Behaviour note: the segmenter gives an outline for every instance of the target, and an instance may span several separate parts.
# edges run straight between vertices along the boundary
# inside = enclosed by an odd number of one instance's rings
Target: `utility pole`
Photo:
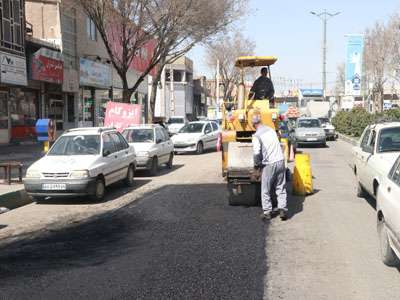
[[[323,93],[324,97],[326,96],[327,82],[326,76],[327,72],[326,68],[327,64],[327,21],[335,16],[339,15],[342,12],[331,13],[327,12],[326,9],[323,12],[319,13],[313,12],[315,11],[309,12],[313,15],[314,15],[322,20],[323,24],[323,35],[322,56],[322,81]]]
[[[172,113],[172,116],[175,116],[175,106],[174,89],[174,72],[173,67],[171,62],[170,67],[170,109]]]

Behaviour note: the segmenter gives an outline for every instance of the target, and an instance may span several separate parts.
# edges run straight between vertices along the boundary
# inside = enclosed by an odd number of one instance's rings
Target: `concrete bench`
[[[11,175],[11,170],[14,168],[18,168],[19,175],[19,179],[18,182],[22,183],[22,171],[23,165],[21,162],[15,161],[8,161],[4,162],[0,162],[0,168],[3,168],[5,176],[5,182],[10,185],[12,180]]]

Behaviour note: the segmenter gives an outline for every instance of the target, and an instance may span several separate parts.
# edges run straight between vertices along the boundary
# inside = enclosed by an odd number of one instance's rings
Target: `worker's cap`
[[[261,123],[261,116],[258,114],[254,114],[252,117],[252,124],[256,125],[257,124]]]

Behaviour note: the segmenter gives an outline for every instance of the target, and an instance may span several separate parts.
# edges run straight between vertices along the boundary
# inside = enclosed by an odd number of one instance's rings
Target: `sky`
[[[322,66],[322,20],[310,14],[311,11],[320,12],[325,9],[331,13],[342,12],[328,21],[327,32],[328,47],[327,54],[327,76],[328,90],[333,88],[336,77],[337,66],[345,61],[345,35],[363,33],[367,27],[373,26],[375,22],[388,20],[389,16],[396,12],[400,12],[400,0],[338,0],[334,1],[318,0],[282,0],[278,1],[262,0],[250,0],[249,16],[236,23],[235,27],[240,28],[245,35],[256,42],[255,55],[273,55],[278,57],[278,62],[273,66],[272,73],[276,88],[286,89],[298,83],[299,87],[306,88],[321,88]],[[211,77],[211,72],[204,63],[204,47],[199,45],[194,48],[188,55],[194,62],[195,75],[203,74]]]

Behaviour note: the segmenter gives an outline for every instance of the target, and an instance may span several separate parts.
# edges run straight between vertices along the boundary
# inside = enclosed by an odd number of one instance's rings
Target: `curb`
[[[354,146],[357,146],[358,144],[358,140],[352,137],[347,136],[340,133],[338,133],[339,138],[344,141]]]
[[[0,207],[3,207],[9,209],[6,211],[11,210],[32,203],[32,201],[24,189],[23,189],[11,192],[0,195]],[[0,213],[3,212],[7,212],[2,210]]]

